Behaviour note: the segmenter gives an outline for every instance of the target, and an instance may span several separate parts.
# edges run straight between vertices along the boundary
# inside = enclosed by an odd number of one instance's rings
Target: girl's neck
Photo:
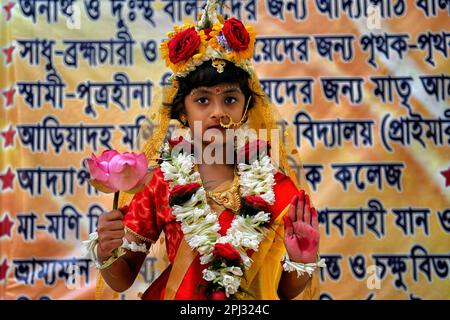
[[[205,148],[209,145],[201,143],[203,144],[194,144],[194,146],[200,146],[202,150],[200,155],[202,160],[197,164],[197,169],[200,174],[203,185],[206,190],[214,190],[218,187],[228,182],[232,182],[234,178],[235,172],[235,164],[227,162],[227,148],[229,148],[234,156],[234,150],[233,145],[227,143],[222,146],[225,149],[222,153],[222,159],[215,158],[215,150],[212,151],[212,155],[205,151]],[[205,159],[207,154],[214,157],[214,160],[210,159]]]
[[[198,164],[198,170],[202,179],[204,188],[207,190],[213,190],[224,183],[228,181],[232,182],[234,178],[234,174],[235,168],[234,164]]]

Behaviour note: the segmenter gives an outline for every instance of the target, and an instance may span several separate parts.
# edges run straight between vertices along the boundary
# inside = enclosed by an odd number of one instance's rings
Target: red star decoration
[[[9,5],[3,6],[3,7],[6,12],[6,21],[9,21],[11,18],[11,11],[14,6],[15,6],[15,3],[14,2],[10,2],[10,3],[7,4]]]
[[[11,237],[11,232],[14,222],[11,220],[10,219],[8,214],[6,214],[2,221],[0,223],[0,238],[6,235],[6,236]]]
[[[7,275],[7,271],[9,267],[7,262],[7,258],[6,260],[5,258],[0,266],[0,281],[5,280]]]
[[[1,132],[1,137],[2,135],[5,141],[4,144],[4,148],[8,147],[9,146],[13,146],[14,142],[14,138],[16,131],[12,129],[12,126],[10,126],[8,130],[8,131]]]
[[[14,189],[13,188],[13,183],[14,175],[12,172],[11,168],[8,168],[8,169],[5,175],[0,175],[0,179],[2,182],[2,191],[8,188]]]
[[[13,101],[14,95],[16,91],[14,88],[12,88],[8,91],[4,91],[3,94],[5,96],[6,100],[6,107],[7,107],[13,104]]]
[[[3,52],[6,56],[6,64],[8,64],[12,62],[12,54],[15,48],[15,46],[10,46],[9,48],[3,49]]]
[[[445,187],[446,187],[450,186],[450,166],[448,169],[440,172],[441,174],[445,179]]]

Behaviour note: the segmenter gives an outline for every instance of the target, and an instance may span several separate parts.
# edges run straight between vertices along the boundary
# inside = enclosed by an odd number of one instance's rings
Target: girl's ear
[[[186,115],[186,110],[183,102],[180,102],[173,106],[172,114],[172,118],[175,119],[179,120],[182,114]]]
[[[187,115],[186,110],[183,104],[180,104],[180,108],[177,110],[179,110],[178,115],[178,119],[184,127],[187,127],[188,125]]]

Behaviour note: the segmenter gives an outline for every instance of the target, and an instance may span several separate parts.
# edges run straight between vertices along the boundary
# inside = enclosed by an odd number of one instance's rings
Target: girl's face
[[[245,97],[237,83],[224,83],[211,87],[198,87],[192,90],[184,99],[185,106],[186,118],[192,133],[193,138],[201,134],[203,144],[208,144],[214,141],[215,138],[208,138],[208,135],[221,134],[223,143],[225,143],[225,137],[226,129],[220,126],[220,121],[225,124],[229,122],[227,115],[236,123],[240,121],[243,115],[246,102]],[[195,132],[199,128],[201,132]],[[231,129],[238,129],[232,126]]]

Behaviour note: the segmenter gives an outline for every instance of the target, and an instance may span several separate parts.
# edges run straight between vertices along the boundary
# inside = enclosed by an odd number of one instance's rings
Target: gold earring
[[[187,125],[187,119],[185,115],[184,114],[180,116],[180,121],[183,127],[186,127]]]

